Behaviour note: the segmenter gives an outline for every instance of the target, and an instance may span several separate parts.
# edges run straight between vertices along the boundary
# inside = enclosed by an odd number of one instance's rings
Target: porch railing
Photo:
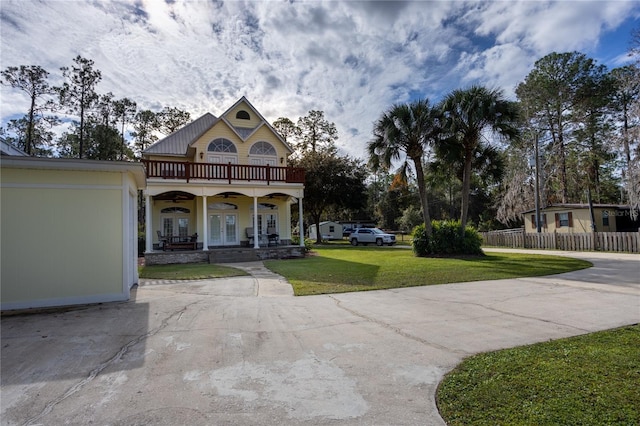
[[[147,178],[156,178],[186,180],[187,182],[193,179],[216,180],[225,180],[230,184],[234,181],[253,181],[271,183],[271,182],[304,183],[305,177],[305,169],[296,167],[285,167],[232,164],[180,162],[174,161],[141,160],[145,168]]]

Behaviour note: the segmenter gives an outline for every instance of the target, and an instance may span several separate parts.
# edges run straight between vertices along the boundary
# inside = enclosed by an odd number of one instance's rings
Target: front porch
[[[305,247],[297,245],[278,245],[280,246],[261,247],[257,248],[249,247],[239,247],[211,248],[203,250],[153,251],[144,254],[145,262],[146,265],[176,264],[195,263],[203,263],[207,262],[212,264],[223,263],[232,263],[258,261],[270,259],[279,259],[302,258],[305,256]]]
[[[145,202],[147,238],[145,252],[150,253],[164,249],[186,249],[208,251],[229,250],[235,246],[248,247],[262,251],[261,246],[282,245],[287,246],[291,244],[293,230],[291,224],[291,204],[298,203],[298,217],[303,217],[302,204],[304,189],[304,170],[299,168],[267,166],[144,160],[147,177],[147,188],[145,192]]]

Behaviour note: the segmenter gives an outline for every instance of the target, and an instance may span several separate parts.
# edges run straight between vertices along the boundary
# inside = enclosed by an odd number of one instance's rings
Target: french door
[[[237,213],[216,213],[214,212],[209,214],[209,245],[216,246],[221,246],[238,245],[238,238]]]

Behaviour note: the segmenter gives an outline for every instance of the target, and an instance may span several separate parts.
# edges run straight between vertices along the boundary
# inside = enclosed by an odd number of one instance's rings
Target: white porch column
[[[148,253],[152,252],[152,248],[153,232],[152,226],[151,197],[147,194],[145,197],[145,243],[146,247],[145,248],[145,252]]]
[[[207,218],[208,214],[207,201],[207,196],[203,194],[202,199],[202,230],[203,234],[202,238],[203,242],[203,251],[208,250],[208,239]]]
[[[302,198],[298,198],[299,210],[299,233],[300,239],[299,243],[300,247],[304,247],[305,245],[304,241],[305,239],[304,235],[303,216],[303,211]]]
[[[254,195],[253,200],[253,213],[254,211],[253,219],[254,241],[254,248],[257,249],[259,248],[259,242],[260,236],[258,226],[258,197]]]

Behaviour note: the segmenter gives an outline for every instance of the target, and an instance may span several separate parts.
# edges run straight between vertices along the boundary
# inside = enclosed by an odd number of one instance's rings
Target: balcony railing
[[[234,181],[244,181],[265,182],[269,184],[273,182],[298,183],[304,183],[305,177],[305,172],[303,168],[293,167],[285,167],[231,164],[182,162],[170,161],[142,160],[146,173],[146,178],[156,178],[186,180],[188,182],[193,179],[210,180],[224,180],[230,184]]]

